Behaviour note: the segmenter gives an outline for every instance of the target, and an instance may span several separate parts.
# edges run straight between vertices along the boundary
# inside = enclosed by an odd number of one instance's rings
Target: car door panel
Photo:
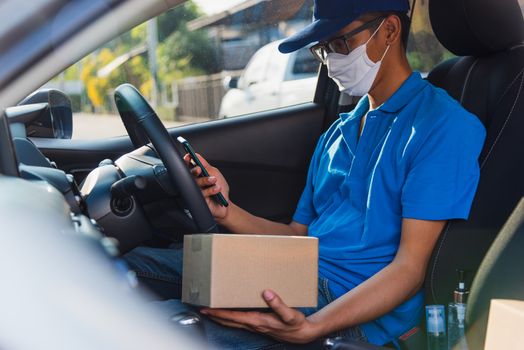
[[[105,159],[115,160],[124,154],[133,151],[133,146],[128,136],[105,139],[87,140],[73,140],[32,138],[31,140],[40,150],[45,156],[56,163],[59,168],[75,176],[76,181],[80,183],[90,171],[97,167],[100,162]]]
[[[213,165],[221,170],[230,184],[232,200],[239,205],[252,213],[268,218],[283,221],[290,220],[304,186],[310,159],[317,141],[323,131],[324,124],[323,109],[313,104],[308,104],[279,110],[278,115],[274,112],[266,112],[247,117],[240,117],[173,129],[169,130],[173,136],[182,135],[191,142],[196,151],[200,153]]]
[[[218,120],[169,129],[170,134],[174,137],[181,135],[190,141],[196,151],[200,153],[213,165],[221,170],[230,184],[232,200],[239,205],[252,213],[268,218],[283,221],[290,220],[305,183],[309,161],[317,141],[324,128],[324,108],[312,103],[244,116]],[[132,144],[127,136],[101,140],[72,140],[32,139],[48,159],[55,161],[60,168],[73,174],[78,182],[102,160],[107,158],[115,160],[122,155],[133,150]]]

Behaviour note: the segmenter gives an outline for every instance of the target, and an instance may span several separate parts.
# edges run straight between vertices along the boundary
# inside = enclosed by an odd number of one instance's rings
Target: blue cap
[[[408,0],[314,0],[314,14],[312,23],[297,33],[286,39],[279,45],[279,51],[283,53],[287,53],[295,51],[311,43],[325,39],[333,35],[362,15],[371,12],[385,12],[389,11],[400,12],[405,12],[409,10],[409,4]]]

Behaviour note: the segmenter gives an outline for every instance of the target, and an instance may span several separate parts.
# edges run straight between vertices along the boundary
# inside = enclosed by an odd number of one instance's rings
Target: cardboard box
[[[485,350],[501,350],[522,349],[524,345],[524,301],[493,299],[491,302],[488,323],[485,346]]]
[[[190,304],[218,308],[263,308],[268,307],[262,297],[263,289],[273,289],[289,307],[317,307],[318,239],[310,237],[254,235],[220,234],[198,234],[184,236],[182,301]]]

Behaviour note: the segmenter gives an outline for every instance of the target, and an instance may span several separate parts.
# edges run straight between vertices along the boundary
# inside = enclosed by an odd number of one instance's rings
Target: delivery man
[[[393,342],[402,334],[418,324],[423,306],[422,287],[429,258],[441,231],[449,219],[467,219],[479,178],[478,157],[485,138],[485,130],[477,118],[466,111],[444,91],[433,86],[411,69],[406,56],[403,37],[407,35],[408,0],[315,0],[314,19],[310,25],[281,43],[279,49],[286,54],[312,43],[311,52],[322,64],[327,65],[328,73],[342,91],[355,96],[364,96],[352,112],[343,114],[320,138],[310,164],[306,185],[291,223],[282,224],[251,215],[230,201],[228,184],[219,171],[202,159],[211,176],[196,179],[217,222],[233,233],[307,235],[319,238],[319,306],[315,309],[292,309],[272,290],[264,290],[263,297],[273,313],[204,309],[200,312],[216,322],[205,321],[210,343],[220,348],[258,349],[279,347],[279,342],[306,343],[332,334],[380,345]],[[127,257],[130,265],[140,274],[177,280],[181,267],[170,251],[167,255],[149,248],[138,248]],[[231,203],[229,207],[220,206],[209,197],[221,191]],[[175,312],[187,308],[178,299],[165,302],[165,308]],[[193,168],[193,174],[198,177],[201,169]]]

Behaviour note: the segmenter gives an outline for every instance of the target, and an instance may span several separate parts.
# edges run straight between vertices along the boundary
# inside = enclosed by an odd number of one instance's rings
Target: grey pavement
[[[127,133],[119,115],[99,114],[75,113],[73,119],[73,139],[96,139],[120,136],[128,134]],[[163,121],[164,125],[168,128],[192,123],[196,121],[187,122]]]

